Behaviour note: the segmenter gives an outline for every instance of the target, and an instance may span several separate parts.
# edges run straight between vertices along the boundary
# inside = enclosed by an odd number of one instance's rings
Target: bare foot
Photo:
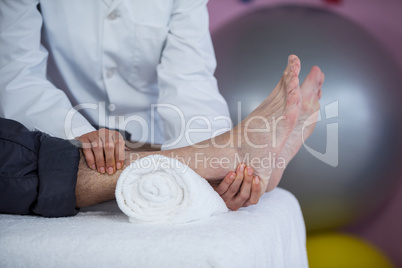
[[[301,86],[301,93],[302,97],[300,113],[296,125],[277,159],[284,159],[285,166],[276,166],[274,169],[268,185],[267,191],[270,191],[275,188],[278,184],[287,165],[293,158],[299,150],[303,143],[303,137],[305,141],[312,133],[315,127],[319,109],[320,107],[319,100],[321,97],[321,90],[324,79],[324,75],[318,66],[314,66]],[[304,128],[304,125],[307,120],[315,123],[313,123]]]
[[[260,178],[261,188],[261,193],[265,192],[268,186],[268,182],[273,171],[271,163],[273,158],[281,152],[285,144],[296,124],[299,115],[301,95],[298,76],[300,72],[300,61],[297,56],[291,55],[288,59],[288,64],[280,81],[271,94],[246,118],[230,132],[235,149],[235,155],[240,158],[234,160],[235,163],[245,162],[254,169],[254,174]]]

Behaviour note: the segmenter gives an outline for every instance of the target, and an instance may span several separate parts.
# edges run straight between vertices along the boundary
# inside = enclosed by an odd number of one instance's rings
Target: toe
[[[312,94],[310,93],[318,94],[319,89],[320,89],[323,82],[323,74],[318,66],[313,66],[310,72],[302,83],[301,90],[304,98]]]
[[[288,57],[288,63],[283,75],[284,78],[286,78],[295,74],[298,75],[300,71],[300,62],[299,58],[295,55],[294,56],[293,54]]]
[[[291,64],[293,65],[291,67],[292,75],[297,75],[297,77],[300,73],[301,68],[301,64],[300,60],[296,55]]]
[[[318,84],[320,84],[322,79],[322,73],[321,69],[317,66],[313,66],[310,71],[310,72],[307,76],[305,80],[311,83]]]
[[[300,91],[298,88],[296,88],[292,90],[288,93],[287,100],[287,105],[290,106],[299,104],[301,96]]]
[[[287,94],[288,92],[289,94],[294,91],[298,91],[297,90],[299,87],[299,77],[297,75],[293,75],[287,83],[286,86],[287,90]]]
[[[313,79],[318,83],[321,81],[321,77],[322,73],[321,69],[317,66],[313,66],[311,69],[310,73],[313,75]]]
[[[323,84],[325,79],[325,76],[323,72],[321,72],[321,78],[319,84],[319,89],[321,90]]]
[[[294,55],[290,55],[288,61],[288,71],[287,76],[299,75],[301,67],[301,63],[299,58],[298,57]]]
[[[290,56],[289,54],[288,60],[288,64],[292,63],[293,61],[298,59],[298,57],[296,55],[292,54]]]

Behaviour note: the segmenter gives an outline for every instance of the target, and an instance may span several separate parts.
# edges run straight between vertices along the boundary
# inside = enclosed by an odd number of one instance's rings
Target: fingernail
[[[99,170],[100,173],[105,173],[105,168],[104,167],[100,167]]]
[[[121,169],[121,163],[119,162],[118,161],[116,165],[117,169]]]
[[[235,177],[235,174],[233,172],[230,176],[230,178],[232,181]]]
[[[109,167],[108,170],[108,174],[113,174],[113,170],[114,171],[112,167]]]
[[[248,175],[251,176],[253,173],[253,169],[250,167],[248,167],[247,170]]]
[[[91,167],[91,169],[95,170],[96,169],[96,165],[94,163]]]
[[[242,164],[240,166],[240,171],[243,172],[245,167],[245,166],[246,165]]]
[[[260,181],[258,176],[255,176],[254,179],[255,184],[259,184]]]

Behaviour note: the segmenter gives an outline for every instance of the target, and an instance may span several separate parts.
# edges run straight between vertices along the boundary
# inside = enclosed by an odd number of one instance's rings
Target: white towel
[[[187,166],[175,159],[159,155],[151,155],[131,163],[122,173],[117,183],[116,192],[116,198],[119,208],[128,216],[130,221],[136,223],[147,223],[168,224],[185,223],[210,217],[212,215],[227,212],[228,209],[222,199],[204,179]]]

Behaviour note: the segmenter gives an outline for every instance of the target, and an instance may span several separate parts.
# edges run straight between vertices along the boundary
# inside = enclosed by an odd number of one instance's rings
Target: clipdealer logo
[[[321,161],[333,167],[337,167],[339,160],[339,135],[338,122],[326,124],[326,149],[325,153],[321,153],[306,145],[304,135],[304,129],[310,125],[322,120],[320,111],[313,114],[304,122],[302,130],[302,137],[303,145],[309,153]],[[339,101],[335,101],[325,106],[325,119],[337,118],[339,115]]]

